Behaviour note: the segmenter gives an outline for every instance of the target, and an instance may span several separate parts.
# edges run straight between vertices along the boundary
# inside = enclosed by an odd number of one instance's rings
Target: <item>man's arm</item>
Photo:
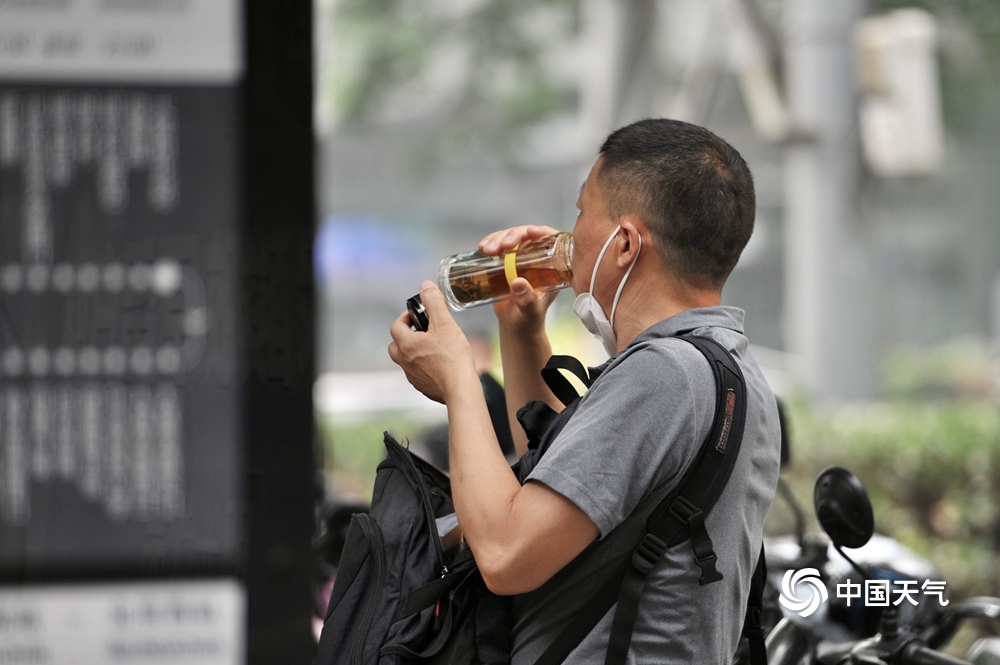
[[[558,293],[536,294],[527,280],[519,277],[510,283],[511,299],[495,303],[494,309],[499,323],[499,336],[507,411],[516,452],[519,457],[527,451],[527,438],[516,417],[517,411],[531,400],[543,400],[558,412],[564,407],[546,385],[540,373],[553,353],[545,328],[545,317],[548,309]],[[557,232],[555,228],[544,226],[522,226],[499,231],[486,236],[479,244],[480,250],[489,255],[496,255],[512,249],[522,242],[537,239]]]
[[[475,384],[469,378],[465,388],[460,388],[447,401],[449,417],[449,466],[456,513],[487,586],[495,593],[507,595],[527,592],[540,586],[566,565],[599,536],[598,528],[583,511],[563,496],[541,483],[529,482],[521,486],[495,443],[485,404],[475,392]]]
[[[499,448],[467,340],[448,311],[441,293],[431,281],[421,285],[421,295],[430,323],[427,333],[410,331],[406,312],[393,323],[390,356],[404,369],[410,382],[426,396],[447,404],[450,430],[449,463],[456,514],[488,587],[498,594],[524,593],[540,586],[580,553],[600,534],[596,526],[579,507],[547,486],[532,481],[521,487]]]
[[[554,395],[542,378],[541,371],[552,355],[551,345],[543,325],[535,330],[524,331],[515,327],[505,326],[501,317],[499,336],[506,405],[514,445],[518,458],[526,453],[528,443],[527,436],[517,419],[517,411],[531,400],[543,400],[558,412],[564,407]],[[525,280],[519,278],[511,284],[513,299],[530,305],[539,298]],[[509,308],[512,303],[505,303]]]

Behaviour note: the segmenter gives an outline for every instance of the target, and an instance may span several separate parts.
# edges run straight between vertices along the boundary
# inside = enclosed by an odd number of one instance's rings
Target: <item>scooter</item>
[[[772,630],[780,619],[787,617],[806,625],[825,641],[843,641],[873,636],[879,631],[880,610],[840,597],[837,586],[845,583],[852,574],[858,583],[857,573],[838,552],[826,533],[806,533],[806,515],[801,505],[782,477],[778,479],[778,495],[791,511],[795,526],[793,535],[764,538],[769,583],[765,587],[763,622],[765,630]],[[873,534],[868,541],[852,553],[852,557],[866,570],[869,577],[897,584],[916,582],[917,586],[942,579],[940,573],[933,564],[892,538],[881,534]],[[803,608],[789,607],[779,602],[785,577],[789,571],[815,570],[816,574],[803,581],[814,586],[823,584],[828,600],[803,617]],[[899,620],[903,625],[918,629],[931,625],[944,607],[942,596],[928,596],[918,605],[901,603]],[[778,411],[781,424],[781,465],[784,469],[790,462],[791,446],[783,403],[779,400]]]
[[[890,537],[876,533],[850,555],[866,572],[862,578],[839,552],[826,533],[804,533],[805,518],[800,506],[782,480],[779,484],[779,493],[795,513],[797,526],[794,535],[765,538],[769,586],[773,592],[770,597],[771,628],[784,616],[808,624],[813,631],[827,641],[843,641],[871,636],[879,632],[880,609],[857,602],[838,593],[838,588],[851,582],[863,586],[866,578],[898,585],[940,584],[941,573],[931,562]],[[817,573],[803,580],[814,587],[821,582],[825,588],[827,600],[804,617],[801,607],[779,603],[781,590],[793,580],[784,581],[790,571],[813,570]],[[948,602],[941,594],[924,596],[919,604],[901,603],[898,607],[900,624],[919,630],[933,624]]]
[[[896,580],[879,566],[860,564],[843,549],[859,549],[873,541],[874,523],[870,500],[862,483],[854,474],[840,467],[829,467],[818,476],[814,492],[816,516],[830,540],[828,548],[805,543],[794,563],[814,563],[822,568],[787,569],[781,576],[779,603],[787,610],[765,640],[769,665],[1000,665],[1000,638],[988,637],[977,640],[961,659],[939,651],[965,622],[986,620],[1000,624],[1000,598],[976,597],[950,607],[943,595],[943,584],[933,569],[913,570],[919,559],[897,561],[888,572],[901,574]],[[833,592],[840,596],[846,589],[846,602],[861,610],[852,621],[818,612]],[[835,559],[828,554],[832,547],[854,576],[834,578],[829,569]],[[917,608],[911,596],[919,588],[924,590],[923,600],[938,598],[919,611],[900,612],[900,608]],[[877,606],[868,606],[868,588],[876,590]],[[878,628],[871,636],[861,635],[873,622]],[[897,582],[902,589],[892,601],[892,585]],[[876,551],[888,547],[885,541],[876,544]],[[783,565],[775,552],[776,565]],[[820,569],[827,571],[825,580]]]

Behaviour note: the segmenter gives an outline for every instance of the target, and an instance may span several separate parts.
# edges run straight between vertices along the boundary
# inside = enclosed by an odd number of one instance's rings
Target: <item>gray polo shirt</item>
[[[569,421],[527,479],[552,487],[584,511],[600,530],[600,538],[538,590],[514,597],[513,664],[533,663],[595,589],[602,570],[621,557],[629,556],[643,529],[646,515],[678,484],[710,430],[715,412],[716,385],[708,362],[693,345],[674,336],[687,331],[714,339],[730,351],[741,367],[749,392],[743,443],[731,477],[706,521],[724,579],[702,587],[689,540],[667,550],[646,581],[629,653],[629,663],[730,663],[741,633],[751,576],[760,550],[763,524],[775,491],[780,459],[780,433],[775,398],[750,352],[743,331],[743,310],[731,307],[690,309],[651,326],[608,363]],[[603,663],[613,609],[570,656],[566,663]]]

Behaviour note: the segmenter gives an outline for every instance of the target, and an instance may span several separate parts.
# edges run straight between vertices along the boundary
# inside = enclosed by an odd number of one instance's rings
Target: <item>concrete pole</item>
[[[585,0],[582,4],[583,26],[581,55],[580,90],[581,142],[585,147],[581,159],[584,178],[589,169],[599,145],[613,128],[616,121],[617,106],[615,101],[621,90],[618,76],[624,16],[621,6],[612,0]]]
[[[589,161],[598,146],[611,131],[629,122],[648,116],[651,112],[657,74],[653,55],[656,21],[656,0],[584,0],[582,7],[584,20],[583,57],[586,62],[580,78],[582,128],[587,149],[586,170],[590,167]]]
[[[860,158],[857,124],[857,90],[852,32],[863,8],[860,0],[793,0],[790,4],[785,45],[786,83],[793,122],[811,135],[811,140],[789,146],[786,159],[785,264],[784,318],[787,348],[798,358],[798,377],[809,394],[820,399],[850,400],[874,397],[877,367],[874,360],[866,251],[856,216]]]

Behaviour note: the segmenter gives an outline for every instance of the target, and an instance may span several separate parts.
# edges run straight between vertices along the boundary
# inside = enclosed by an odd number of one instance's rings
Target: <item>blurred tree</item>
[[[329,0],[326,18],[332,46],[320,94],[328,96],[336,126],[357,128],[385,121],[418,118],[434,114],[443,119],[449,136],[460,140],[483,139],[492,150],[505,144],[511,133],[556,113],[573,109],[576,95],[573,82],[559,76],[550,59],[552,46],[571,43],[579,24],[578,0],[456,0],[429,2],[406,0]]]
[[[503,146],[512,132],[574,107],[579,96],[574,79],[561,75],[553,53],[563,44],[569,52],[581,28],[582,0],[441,0],[418,2],[403,0],[322,0],[321,8],[332,49],[319,92],[327,99],[336,125],[354,127],[436,113],[445,117],[451,135],[467,138],[470,131],[490,140],[491,147]],[[879,13],[905,7],[921,7],[940,19],[942,80],[946,116],[953,126],[973,112],[1000,87],[1000,0],[954,0],[945,4],[934,0],[870,0],[867,13]],[[787,10],[787,0],[741,0],[760,35],[770,61],[776,66],[780,57],[780,32]],[[649,26],[635,25],[632,29],[643,30]]]

